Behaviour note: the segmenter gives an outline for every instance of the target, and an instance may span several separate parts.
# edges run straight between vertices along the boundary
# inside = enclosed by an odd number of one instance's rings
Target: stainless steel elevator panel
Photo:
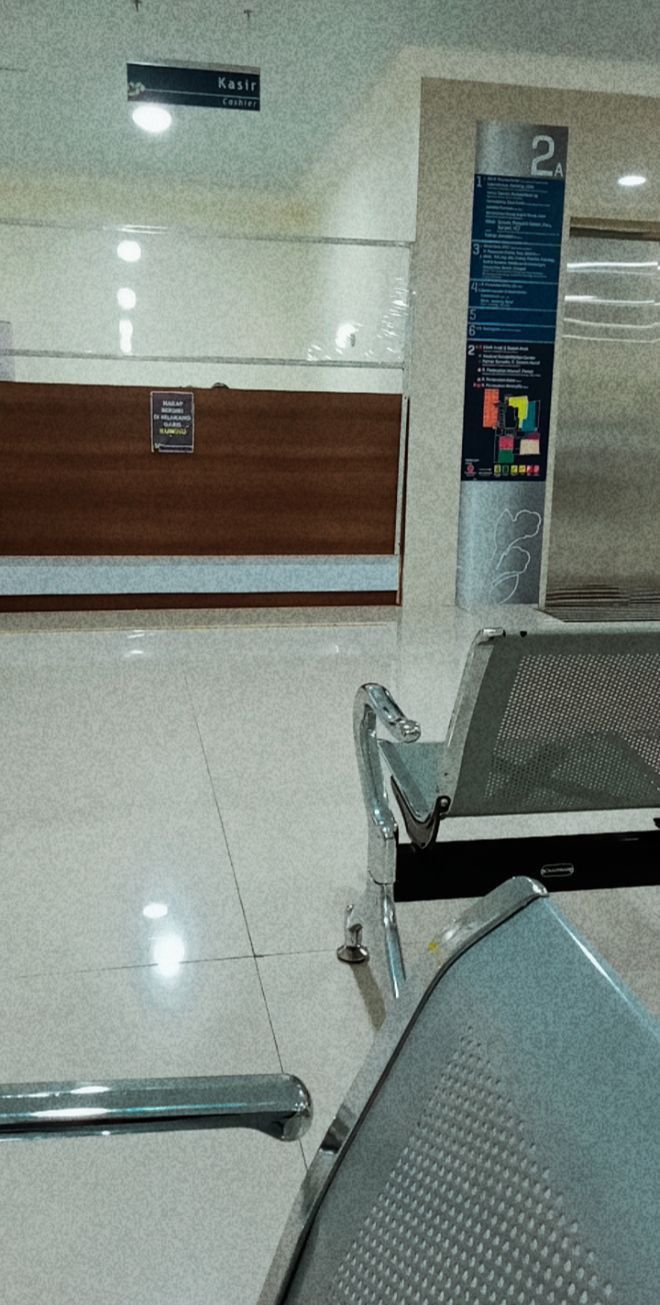
[[[595,235],[570,235],[565,289],[556,450],[551,511],[545,525],[549,533],[545,607],[568,617],[659,615],[660,611],[660,241]]]

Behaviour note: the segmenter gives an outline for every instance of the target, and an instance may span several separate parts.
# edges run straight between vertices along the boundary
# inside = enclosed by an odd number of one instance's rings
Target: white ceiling
[[[0,65],[22,71],[0,71],[0,166],[23,172],[110,175],[135,178],[156,176],[218,183],[228,188],[293,189],[345,121],[355,114],[377,80],[405,46],[444,46],[501,52],[504,69],[511,50],[652,62],[660,60],[660,0],[554,0],[368,0],[210,0],[143,0],[137,14],[132,0],[4,0],[2,7]],[[174,127],[163,138],[147,138],[130,120],[126,96],[126,61],[162,59],[219,63],[248,63],[262,66],[262,113],[252,114],[204,109],[176,109]],[[249,40],[244,9],[254,6]],[[393,86],[392,111],[396,113],[396,90]]]

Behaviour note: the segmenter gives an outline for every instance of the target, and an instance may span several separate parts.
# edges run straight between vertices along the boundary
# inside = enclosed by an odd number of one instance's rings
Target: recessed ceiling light
[[[625,187],[636,187],[645,184],[647,179],[644,175],[638,174],[627,174],[618,178],[618,185]]]
[[[172,114],[162,106],[150,103],[144,103],[135,107],[132,113],[133,120],[140,128],[149,133],[156,134],[164,132],[172,125]]]
[[[122,240],[117,247],[117,253],[120,259],[127,262],[137,262],[141,257],[141,246],[136,240]]]
[[[121,308],[128,311],[136,307],[137,297],[135,291],[128,287],[122,287],[117,292],[117,302]]]

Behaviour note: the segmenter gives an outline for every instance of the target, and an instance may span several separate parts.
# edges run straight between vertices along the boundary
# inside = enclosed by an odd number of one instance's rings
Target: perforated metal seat
[[[297,1199],[260,1298],[260,1305],[657,1305],[660,1262],[657,1222],[660,1205],[660,1028],[550,904],[542,887],[525,878],[511,880],[482,900],[432,945],[386,1020],[357,1079],[324,1138]],[[0,1087],[0,1137],[44,1137],[189,1127],[254,1127],[284,1140],[299,1137],[311,1118],[309,1097],[300,1081],[280,1075],[253,1078],[165,1080],[112,1084],[26,1084]]]
[[[444,793],[451,798],[443,816],[474,816],[634,808],[660,805],[660,634],[543,633],[524,636],[480,636],[469,660],[454,718],[460,718],[462,700],[467,694],[475,700],[464,731],[451,730],[447,745],[426,744],[426,754],[414,759],[412,753],[425,745],[386,743],[381,745],[397,785],[397,794],[416,820],[420,817],[409,797],[411,766],[418,787],[429,804],[426,820]]]
[[[329,1139],[328,1147],[356,1114],[358,1118],[325,1180],[327,1188],[303,1242],[290,1287],[277,1299],[292,1305],[608,1305],[657,1305],[660,1261],[657,1221],[660,1204],[660,1032],[658,1026],[545,898],[533,899],[529,880],[511,881],[477,904],[454,937],[440,944],[441,969],[430,980],[409,979]]]

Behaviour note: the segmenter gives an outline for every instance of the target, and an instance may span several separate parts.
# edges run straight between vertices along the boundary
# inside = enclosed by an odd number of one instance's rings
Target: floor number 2
[[[540,166],[549,162],[555,156],[555,142],[552,136],[544,134],[534,136],[531,147],[535,151],[545,146],[545,151],[535,155],[532,160],[531,173],[532,177],[547,178],[553,178],[557,176],[563,176],[563,169],[561,163],[557,163],[554,169]]]

